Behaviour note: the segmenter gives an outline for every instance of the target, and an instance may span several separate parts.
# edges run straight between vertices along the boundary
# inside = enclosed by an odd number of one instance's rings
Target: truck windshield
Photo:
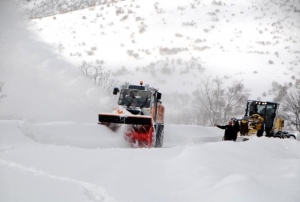
[[[120,105],[124,105],[130,107],[130,106],[135,107],[149,108],[150,106],[150,101],[151,93],[152,92],[148,91],[133,89],[122,89],[120,93],[118,104]]]

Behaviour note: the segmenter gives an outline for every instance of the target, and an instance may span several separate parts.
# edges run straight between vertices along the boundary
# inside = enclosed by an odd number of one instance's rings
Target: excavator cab
[[[268,116],[273,116],[273,118],[275,117],[277,110],[278,106],[279,108],[279,103],[269,102],[265,102],[252,100],[248,100],[247,105],[245,112],[245,116],[251,116],[254,114],[258,114],[263,117]]]

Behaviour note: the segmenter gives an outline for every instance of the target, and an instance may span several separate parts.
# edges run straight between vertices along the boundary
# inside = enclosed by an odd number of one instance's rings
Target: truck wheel
[[[164,125],[158,124],[160,125],[157,125],[156,137],[155,146],[157,148],[159,148],[163,146],[164,130]]]

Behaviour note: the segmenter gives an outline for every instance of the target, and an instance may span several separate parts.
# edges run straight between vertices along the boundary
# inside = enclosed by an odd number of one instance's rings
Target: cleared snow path
[[[83,148],[129,148],[123,137],[123,129],[122,126],[118,132],[113,132],[106,127],[95,123],[58,122],[42,123],[36,123],[20,122],[19,127],[23,134],[30,139],[40,143]],[[209,142],[216,142],[221,141],[224,131],[214,127],[210,127],[175,125],[169,125],[165,125],[164,140],[164,147],[172,147],[177,146],[201,144]]]

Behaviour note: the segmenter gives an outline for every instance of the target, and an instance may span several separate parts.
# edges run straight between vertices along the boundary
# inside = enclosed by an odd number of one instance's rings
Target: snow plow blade
[[[152,122],[152,117],[142,116],[134,115],[133,117],[132,115],[128,116],[111,114],[99,114],[98,119],[99,123],[112,123],[125,124],[129,124],[146,125],[153,125]]]

